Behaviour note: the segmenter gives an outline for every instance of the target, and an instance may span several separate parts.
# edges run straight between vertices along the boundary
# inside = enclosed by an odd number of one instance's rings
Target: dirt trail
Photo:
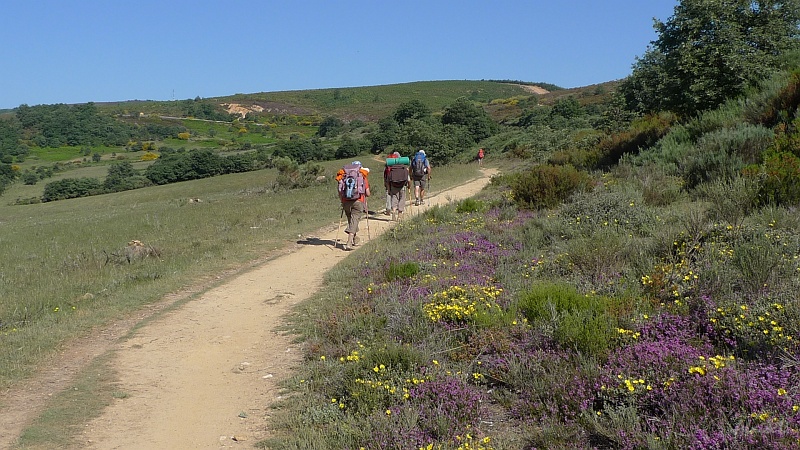
[[[151,316],[152,312],[116,325],[95,340],[93,350],[80,357],[76,354],[64,355],[42,379],[33,380],[15,391],[0,393],[1,411],[0,447],[4,448],[13,442],[25,426],[44,406],[49,391],[65,388],[71,376],[94,357],[112,351],[114,368],[119,376],[116,390],[127,396],[116,400],[97,418],[86,423],[79,440],[79,449],[195,449],[248,448],[268,435],[270,416],[269,405],[279,397],[279,382],[288,377],[301,361],[301,349],[277,330],[284,322],[286,313],[321,287],[324,273],[345,257],[358,254],[360,250],[347,252],[333,245],[337,237],[343,240],[344,234],[335,223],[315,236],[305,237],[290,250],[207,291],[181,307],[161,315],[125,338],[127,332],[141,319]],[[486,185],[492,172],[484,170],[482,177],[459,187],[438,193],[426,200],[427,205],[405,210],[415,214],[428,207],[472,196]],[[369,219],[369,235],[374,238],[393,225],[384,214]],[[383,209],[383,198],[374,198],[372,210]],[[362,221],[359,235],[367,239],[367,223]]]

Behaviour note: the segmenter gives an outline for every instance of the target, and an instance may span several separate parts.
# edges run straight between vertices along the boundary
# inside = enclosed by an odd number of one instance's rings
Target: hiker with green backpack
[[[389,198],[389,209],[391,212],[392,221],[396,221],[400,220],[404,211],[406,196],[406,188],[409,186],[410,178],[408,167],[408,157],[399,157],[399,153],[394,152],[395,157],[387,159],[387,165],[384,174],[384,182]]]
[[[420,149],[414,156],[411,162],[411,179],[413,183],[415,199],[414,205],[419,206],[420,204],[424,205],[424,195],[431,177],[431,166],[424,150]]]
[[[364,215],[368,214],[366,203],[366,198],[371,195],[368,179],[369,169],[362,167],[361,161],[355,161],[350,164],[345,165],[336,175],[336,179],[338,183],[338,191],[342,204],[343,212],[347,217],[348,224],[345,231],[348,237],[344,249],[350,250],[359,244],[359,240],[357,236],[359,229],[359,222]]]

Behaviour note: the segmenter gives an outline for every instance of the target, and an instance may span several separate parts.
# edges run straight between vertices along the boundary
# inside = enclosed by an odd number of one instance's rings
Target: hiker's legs
[[[396,220],[400,220],[404,211],[405,204],[406,200],[406,188],[402,186],[397,194],[397,204],[395,208],[397,212]]]
[[[398,189],[397,198],[397,203],[395,207],[396,210],[397,208],[398,213],[403,213],[405,205],[406,199],[406,187],[402,187]]]
[[[420,199],[420,193],[422,180],[415,180],[413,181],[414,187],[414,195],[415,205],[419,205]]]
[[[345,230],[354,236],[359,230],[359,224],[360,220],[364,217],[366,211],[363,203],[359,201],[350,202],[350,214],[348,218],[348,228]]]
[[[419,192],[418,199],[420,204],[424,204],[424,198],[428,183],[426,178],[423,178],[419,183]]]
[[[363,203],[358,201],[349,201],[347,202],[343,202],[343,207],[348,221],[348,225],[344,232],[348,235],[348,238],[346,248],[352,247],[355,242],[356,235],[359,229],[359,222],[363,216],[365,211]]]
[[[406,196],[405,193],[406,189],[404,185],[403,187],[390,187],[391,206],[392,220],[397,220],[399,216],[404,210]]]

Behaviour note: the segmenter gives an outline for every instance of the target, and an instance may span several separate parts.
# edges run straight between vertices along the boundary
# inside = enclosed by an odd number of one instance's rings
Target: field
[[[277,173],[270,169],[97,196],[32,205],[1,205],[0,266],[5,268],[0,274],[0,334],[3,338],[0,347],[0,386],[5,386],[29,375],[39,361],[66,340],[93,327],[134,310],[200,278],[255,260],[295,239],[298,235],[337,222],[340,210],[332,182],[301,190],[275,192],[271,189]],[[471,169],[454,167],[439,173],[436,189],[470,176]],[[15,185],[6,195],[10,198],[33,195],[38,186]],[[129,259],[130,241],[141,241],[148,257]],[[343,162],[334,161],[324,164],[331,175]],[[71,172],[89,176],[99,168],[84,168]],[[375,209],[384,205],[379,200]],[[377,160],[373,167],[382,167]]]

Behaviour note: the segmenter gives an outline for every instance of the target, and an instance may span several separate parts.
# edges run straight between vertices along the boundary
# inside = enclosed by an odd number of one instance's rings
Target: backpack
[[[340,197],[344,200],[359,200],[366,192],[366,186],[364,176],[361,170],[361,166],[352,164],[348,164],[343,167],[344,173],[338,184],[338,190]]]
[[[426,162],[426,157],[423,155],[417,154],[412,161],[412,173],[415,178],[420,179],[425,176]]]
[[[390,185],[397,187],[402,187],[406,185],[408,178],[408,168],[404,165],[393,165],[389,167],[387,179]]]

